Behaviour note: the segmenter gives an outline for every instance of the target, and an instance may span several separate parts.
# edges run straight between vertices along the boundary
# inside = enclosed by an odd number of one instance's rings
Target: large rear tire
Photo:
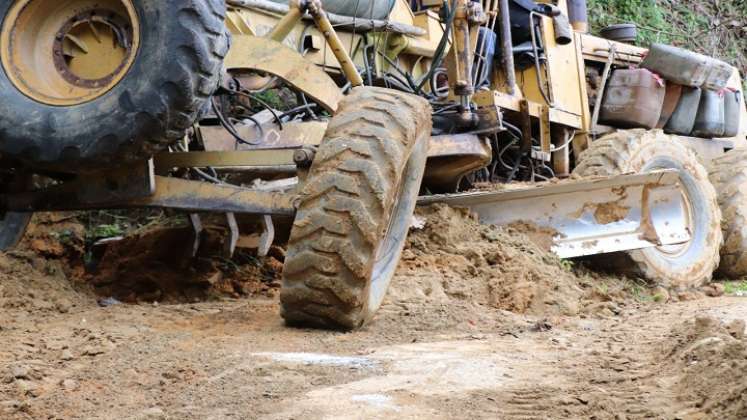
[[[3,252],[11,250],[19,244],[25,233],[32,216],[32,213],[26,213],[0,212],[0,252]]]
[[[716,192],[708,177],[708,173],[695,154],[673,136],[666,135],[660,130],[628,130],[614,133],[597,140],[581,155],[574,173],[583,176],[609,176],[627,173],[642,173],[659,169],[677,169],[680,174],[680,183],[683,189],[683,205],[689,215],[689,225],[692,238],[687,244],[641,249],[617,256],[629,257],[628,264],[613,264],[631,267],[632,274],[636,274],[665,287],[675,289],[684,289],[701,286],[710,282],[714,271],[719,265],[719,251],[722,241],[721,224],[721,212],[718,205]]]
[[[713,160],[711,164],[710,178],[714,185],[719,196],[719,202],[723,216],[722,227],[725,241],[721,251],[721,263],[718,270],[719,274],[732,279],[743,279],[747,274],[747,149],[735,149]]]
[[[224,24],[226,9],[224,0],[62,0],[51,3],[46,0],[0,1],[0,153],[6,158],[17,158],[34,167],[64,172],[82,172],[119,165],[124,161],[149,157],[184,137],[187,129],[194,123],[205,103],[218,88],[223,60],[229,49],[229,37]]]
[[[0,211],[0,252],[9,251],[18,245],[22,239],[31,220],[32,213],[26,213],[6,212]],[[24,175],[9,173],[11,174],[0,174],[0,193],[6,193],[25,190],[31,183],[31,178]]]
[[[298,211],[291,235],[283,276],[283,287],[281,293],[282,315],[287,323],[348,330],[357,328],[372,319],[382,302],[397,266],[411,222],[424,171],[431,131],[431,109],[426,101],[414,96],[382,88],[363,87],[356,89],[342,101],[337,115],[332,119],[324,140],[318,151],[299,199]]]

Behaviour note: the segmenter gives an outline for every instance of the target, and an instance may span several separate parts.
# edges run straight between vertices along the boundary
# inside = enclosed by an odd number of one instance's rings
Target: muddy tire
[[[382,88],[363,87],[356,89],[342,101],[337,114],[331,121],[324,140],[319,149],[299,198],[298,211],[291,235],[284,269],[281,295],[282,315],[288,324],[348,330],[358,328],[371,319],[381,304],[398,263],[410,225],[424,171],[431,128],[431,109],[427,102],[414,96]]]
[[[11,250],[16,247],[23,237],[31,218],[32,214],[30,213],[14,213],[9,212],[5,213],[0,213],[0,252]]]
[[[708,283],[719,263],[719,251],[722,241],[720,222],[721,216],[715,189],[708,179],[708,172],[691,150],[677,140],[676,136],[669,136],[660,131],[630,130],[613,133],[596,141],[581,155],[574,173],[583,176],[607,176],[628,173],[641,173],[658,169],[676,169],[680,172],[681,184],[685,193],[684,203],[689,212],[692,239],[686,244],[637,250],[611,256],[617,263],[612,265],[633,267],[629,274],[635,274],[668,288],[683,289],[701,286]],[[620,264],[620,259],[628,259],[627,264]]]
[[[77,172],[110,167],[123,161],[150,157],[183,137],[219,84],[223,60],[229,49],[229,37],[224,24],[226,9],[224,0],[70,0],[52,8],[46,0],[1,1],[0,14],[0,154],[20,160],[31,166],[63,172]]]
[[[8,251],[16,247],[23,237],[33,213],[24,213],[6,212],[0,211],[0,252]],[[0,194],[25,190],[31,183],[31,179],[25,176],[10,174],[0,175]]]
[[[735,149],[713,160],[710,167],[710,178],[715,187],[719,197],[719,203],[723,215],[722,228],[724,239],[724,243],[721,249],[721,263],[718,270],[720,275],[734,279],[741,279],[747,276],[747,150]]]

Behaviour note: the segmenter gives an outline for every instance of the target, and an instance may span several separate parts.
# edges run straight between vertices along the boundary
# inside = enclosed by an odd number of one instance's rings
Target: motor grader
[[[353,330],[373,318],[394,275],[416,205],[443,202],[472,209],[484,224],[529,223],[555,231],[553,250],[564,258],[603,254],[649,280],[676,289],[708,283],[718,267],[723,228],[727,238],[721,271],[742,276],[747,270],[744,228],[747,161],[742,150],[747,129],[747,113],[740,103],[737,136],[717,139],[670,135],[661,130],[604,124],[600,117],[613,72],[639,66],[649,50],[634,45],[588,35],[584,1],[472,0],[65,0],[5,0],[0,6],[0,177],[0,244],[4,250],[18,243],[33,212],[153,207],[186,211],[195,230],[195,251],[200,247],[201,215],[212,212],[226,219],[226,253],[232,253],[242,235],[241,217],[251,216],[259,233],[258,254],[266,254],[285,220],[292,220],[281,290],[282,315],[288,323]],[[727,87],[741,90],[739,73],[732,68]],[[490,185],[521,182],[524,188],[494,188]]]

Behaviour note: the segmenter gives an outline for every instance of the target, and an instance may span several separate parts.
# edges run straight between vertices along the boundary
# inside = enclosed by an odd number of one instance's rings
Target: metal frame
[[[226,184],[216,184],[156,175],[154,162],[149,160],[126,168],[84,175],[72,181],[36,191],[8,194],[0,196],[0,207],[3,211],[22,212],[90,210],[95,209],[152,208],[169,208],[195,212],[238,213],[247,214],[293,216],[295,212],[293,192],[283,192],[263,191]],[[198,168],[211,161],[200,162],[198,155],[189,157]],[[239,157],[243,155],[233,156],[233,152],[225,152],[226,157]]]

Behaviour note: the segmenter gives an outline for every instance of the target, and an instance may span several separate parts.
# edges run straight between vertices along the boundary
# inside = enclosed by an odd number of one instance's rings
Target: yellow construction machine
[[[33,212],[117,208],[157,207],[184,210],[195,228],[195,250],[200,248],[201,213],[224,214],[227,228],[226,251],[232,253],[242,233],[241,217],[250,216],[257,228],[259,255],[266,254],[274,239],[289,236],[281,300],[283,317],[289,323],[353,330],[373,318],[393,277],[417,205],[439,202],[471,208],[485,224],[529,223],[555,231],[553,250],[564,259],[606,254],[629,270],[671,289],[695,287],[709,282],[718,266],[723,233],[727,235],[721,272],[735,276],[747,273],[747,234],[741,223],[747,215],[747,155],[740,150],[746,141],[747,121],[739,73],[718,60],[665,46],[645,47],[588,35],[585,1],[463,0],[11,0],[0,4],[0,245],[4,250],[17,244]],[[289,234],[282,233],[285,220],[293,221]],[[519,188],[490,187],[515,182]]]

